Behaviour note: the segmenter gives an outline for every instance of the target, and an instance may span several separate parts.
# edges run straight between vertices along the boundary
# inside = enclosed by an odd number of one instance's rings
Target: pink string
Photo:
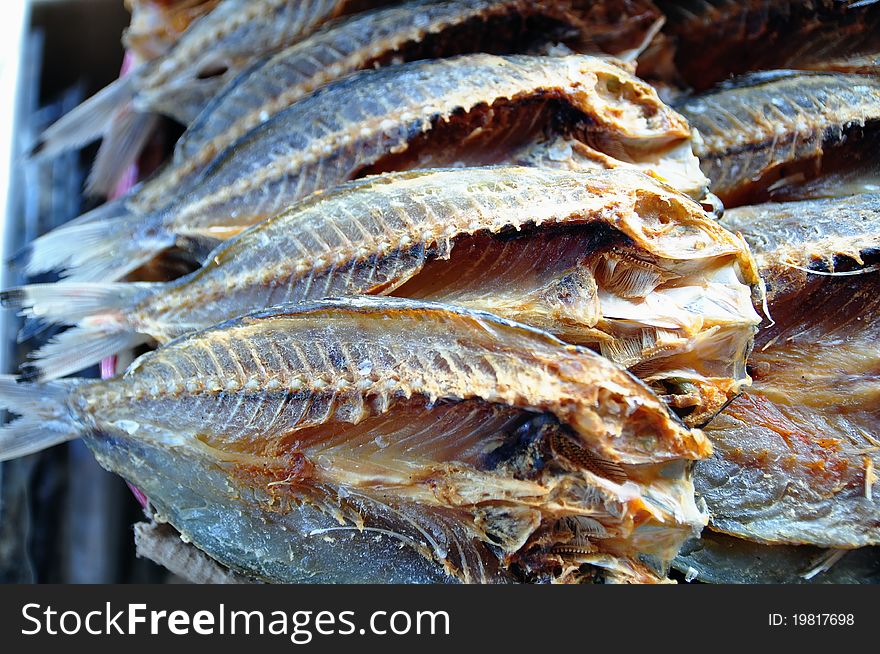
[[[139,172],[138,166],[135,162],[128,168],[117,186],[111,194],[110,199],[115,199],[124,195],[137,183]],[[109,379],[116,375],[118,362],[117,355],[104,358],[100,363],[100,375],[102,379]],[[126,51],[120,73],[120,77],[129,73],[136,65],[135,57],[130,51]],[[141,506],[146,510],[148,503],[148,499],[142,491],[126,480],[128,486]]]
[[[130,483],[131,482],[126,481],[126,484],[142,507],[142,508],[146,509],[148,505],[149,501],[146,495],[138,488]]]

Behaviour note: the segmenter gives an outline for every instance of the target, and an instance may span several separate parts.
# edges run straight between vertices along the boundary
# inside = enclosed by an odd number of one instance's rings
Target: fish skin
[[[282,210],[311,193],[369,172],[432,167],[465,158],[470,165],[501,163],[520,140],[551,126],[559,112],[575,112],[566,122],[578,133],[578,138],[638,163],[655,162],[645,168],[662,179],[666,153],[672,159],[675,175],[681,174],[681,147],[691,136],[685,119],[661,103],[652,88],[613,63],[593,57],[576,55],[567,57],[499,56],[481,54],[363,71],[324,88],[274,116],[224,151],[197,179],[189,193],[146,217],[134,215],[122,221],[77,223],[51,232],[32,244],[28,273],[70,265],[65,274],[72,281],[107,281],[117,279],[175,243],[185,246],[193,242],[213,245]],[[689,190],[700,198],[704,193],[706,179],[700,174]],[[71,251],[72,241],[96,243],[89,252]],[[531,129],[523,134],[520,129],[524,117],[533,119]]]
[[[377,0],[225,0],[194,22],[168,52],[137,67],[83,102],[44,130],[31,149],[30,156],[48,158],[100,139],[102,143],[86,183],[87,194],[109,197],[117,187],[122,175],[136,160],[162,114],[169,116],[185,125],[189,124],[222,86],[254,61],[304,37],[332,18],[376,4]]]
[[[824,152],[821,158],[795,166],[791,173],[770,185],[761,199],[776,202],[792,202],[811,199],[840,198],[865,194],[874,194],[880,191],[880,161],[876,156],[880,143],[880,132],[877,121],[871,121],[862,127],[852,126],[847,131],[845,143]]]
[[[331,19],[367,8],[383,4],[380,0],[222,0],[213,10],[192,25],[168,53],[148,65],[138,76],[134,105],[137,110],[162,113],[188,124],[221,87],[255,60],[306,36]],[[220,74],[210,74],[219,69],[226,69]]]
[[[688,409],[688,424],[702,424],[750,382],[744,365],[759,318],[752,307],[750,287],[759,283],[745,242],[718,226],[696,203],[640,173],[621,169],[588,174],[551,169],[498,167],[407,172],[363,179],[318,195],[242,233],[210,254],[204,267],[183,278],[164,284],[30,286],[3,294],[3,301],[30,316],[79,324],[37,354],[37,364],[45,378],[63,374],[51,352],[77,352],[79,369],[115,352],[97,349],[88,360],[71,339],[106,338],[107,347],[116,347],[118,338],[138,333],[161,342],[267,305],[355,294],[386,294],[439,301],[484,310],[547,330],[566,341],[591,346],[645,378],[670,401]],[[105,291],[109,300],[80,312],[85,297]],[[676,391],[683,378],[694,391]]]
[[[835,551],[807,546],[763,545],[706,530],[700,539],[686,543],[673,566],[683,574],[695,574],[694,581],[722,584],[880,584],[880,548],[870,547],[845,552],[842,557],[824,571],[817,568]]]
[[[682,541],[698,532],[705,519],[694,503],[689,460],[709,455],[709,444],[698,430],[687,430],[651,391],[619,366],[590,351],[563,343],[546,333],[481,312],[407,300],[366,297],[270,308],[182,338],[139,358],[124,375],[113,380],[52,382],[42,403],[30,400],[21,386],[2,379],[2,403],[16,411],[41,411],[68,425],[71,435],[88,434],[101,462],[150,492],[162,506],[191,491],[215,504],[296,517],[303,502],[348,526],[387,529],[462,581],[488,581],[504,571],[512,557],[543,576],[567,557],[553,548],[567,543],[587,562],[594,557],[655,560],[658,582]],[[266,568],[228,551],[241,547],[221,523],[212,522],[213,532],[228,546],[216,558],[246,572],[265,573]],[[216,544],[204,538],[204,523],[190,532],[186,512],[167,518],[210,555]],[[0,450],[7,451],[21,422],[29,429],[37,416],[26,416],[3,428]],[[157,450],[172,453],[178,464],[153,468]],[[175,475],[189,467],[206,471],[181,485]],[[621,484],[600,473],[608,468],[625,477]],[[276,568],[271,579],[283,582],[294,577]],[[310,564],[285,556],[288,568]],[[216,520],[214,511],[192,521]],[[206,478],[219,469],[223,482]],[[95,439],[107,439],[111,445],[95,445]]]
[[[161,519],[181,527],[186,540],[196,543],[216,561],[251,578],[268,582],[303,583],[437,584],[456,582],[443,569],[410,547],[401,548],[399,540],[384,533],[371,530],[344,529],[336,518],[309,504],[291,507],[287,514],[256,508],[243,511],[229,495],[227,478],[220,467],[203,465],[195,458],[174,456],[173,452],[144,441],[113,437],[88,435],[84,439],[102,466],[137,481],[138,487],[148,494]],[[498,583],[514,581],[500,574],[486,580]]]
[[[676,70],[673,79],[698,90],[704,90],[732,76],[763,69],[794,68],[804,70],[838,70],[842,72],[877,72],[870,62],[870,56],[880,53],[880,4],[874,1],[859,3],[854,0],[657,0],[667,18],[662,34],[670,40]]]
[[[876,374],[880,363],[880,331],[876,318],[880,309],[880,283],[878,239],[880,235],[880,207],[876,196],[735,209],[723,219],[742,229],[755,250],[764,277],[770,281],[769,310],[775,324],[759,333],[749,362],[754,384],[706,429],[715,447],[713,458],[697,466],[696,486],[711,510],[713,529],[761,543],[807,545],[848,549],[880,544],[880,496],[874,493],[874,472],[880,465],[880,387]]]
[[[844,162],[861,140],[871,138],[880,127],[880,80],[869,76],[783,71],[754,74],[720,87],[716,90],[684,101],[676,108],[687,118],[699,137],[694,139],[694,151],[700,159],[703,171],[711,180],[710,189],[730,207],[772,200],[774,186],[784,183],[788,177],[804,176],[807,180],[831,172],[823,169],[838,150]]]
[[[783,297],[800,292],[815,276],[808,271],[823,273],[857,270],[867,266],[866,261],[880,251],[880,194],[861,194],[850,197],[763,204],[736,208],[726,212],[721,222],[724,227],[735,233],[741,233],[747,240],[766,287],[767,301],[772,304],[777,296]]]
[[[532,0],[417,0],[332,22],[311,36],[247,69],[213,98],[189,126],[175,148],[173,164],[131,200],[140,212],[161,205],[182,181],[209,163],[220,151],[275,114],[323,86],[350,73],[382,65],[475,52],[502,54],[529,51],[529,42],[566,42],[579,51],[620,53],[640,38],[660,15],[650,2],[604,2],[588,4],[563,0],[536,2]]]

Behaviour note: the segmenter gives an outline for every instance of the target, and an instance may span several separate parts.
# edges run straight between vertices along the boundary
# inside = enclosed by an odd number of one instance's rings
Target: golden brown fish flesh
[[[356,294],[385,294],[434,300],[487,311],[547,330],[568,342],[588,345],[649,381],[692,425],[704,422],[749,383],[745,363],[759,318],[752,307],[751,288],[759,283],[745,242],[717,225],[696,203],[640,173],[618,170],[585,173],[533,168],[473,168],[391,174],[358,181],[316,196],[246,231],[209,254],[205,267],[176,281],[163,284],[49,284],[29,286],[3,293],[2,302],[43,320],[78,325],[38,352],[35,374],[52,378],[78,370],[122,349],[152,339],[161,342],[271,304]]]
[[[123,35],[123,43],[127,49],[133,52],[143,61],[149,61],[165,54],[174,45],[193,22],[216,7],[220,0],[178,0],[174,1],[152,0],[126,0],[126,5],[131,13],[131,22]]]
[[[361,72],[323,88],[258,126],[224,152],[167,206],[144,217],[109,208],[110,217],[83,218],[38,239],[32,245],[28,273],[63,268],[72,281],[108,281],[119,278],[171,246],[213,246],[249,226],[280,212],[308,194],[372,172],[456,165],[486,165],[506,162],[519,148],[550,131],[567,131],[595,152],[594,167],[634,166],[701,199],[707,183],[689,146],[690,131],[684,118],[661,103],[652,88],[616,64],[596,57],[575,55],[566,57],[500,56],[480,54],[390,67]]]
[[[700,530],[705,519],[694,503],[688,461],[708,456],[711,448],[702,433],[686,429],[650,390],[612,362],[585,349],[565,345],[549,334],[481,312],[398,299],[364,298],[273,308],[179,339],[137,360],[124,376],[109,381],[65,380],[43,385],[22,385],[7,377],[0,381],[2,404],[23,416],[0,431],[0,456],[7,458],[83,435],[102,463],[145,490],[162,515],[193,543],[230,567],[271,581],[380,581],[434,579],[443,572],[462,581],[660,581],[682,541]],[[400,571],[385,578],[376,576],[396,562]],[[365,552],[365,535],[378,541]]]

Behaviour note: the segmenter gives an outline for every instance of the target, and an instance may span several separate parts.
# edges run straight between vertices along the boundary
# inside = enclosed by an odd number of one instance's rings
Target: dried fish
[[[688,148],[690,131],[684,118],[661,103],[652,89],[619,66],[596,57],[576,55],[563,57],[499,56],[479,54],[364,71],[328,86],[279,113],[220,154],[187,190],[164,208],[148,215],[125,217],[126,209],[115,204],[97,217],[85,217],[35,240],[30,249],[29,274],[63,267],[71,281],[107,281],[118,279],[176,243],[205,251],[247,227],[269,217],[315,191],[330,188],[343,181],[372,173],[453,165],[482,165],[506,162],[513,152],[559,124],[596,153],[596,167],[634,165],[700,198],[705,194],[705,180]]]
[[[532,0],[418,0],[357,15],[331,25],[249,69],[214,98],[196,118],[176,146],[173,164],[160,176],[150,181],[132,200],[140,212],[167,202],[167,197],[183,179],[204,167],[221,151],[255,127],[322,86],[355,71],[393,63],[479,52],[500,54],[526,52],[540,44],[562,42],[577,51],[622,53],[637,46],[660,15],[650,2],[603,1],[586,3],[569,0],[538,2]]]
[[[511,152],[506,158],[508,163],[523,166],[560,169],[574,171],[594,171],[598,169],[625,169],[643,172],[655,178],[659,177],[657,160],[633,161],[631,157],[615,149],[612,143],[605,144],[606,152],[602,152],[573,137],[551,133],[540,137]],[[692,197],[699,200],[706,206],[712,205],[711,195],[707,193],[703,182],[705,178],[699,168],[699,161],[694,157],[691,141],[683,141],[677,146],[666,150],[663,155],[662,168],[662,179],[669,185],[685,192]]]
[[[180,37],[193,22],[216,7],[220,0],[180,0],[173,2],[150,0],[126,0],[126,5],[132,14],[130,26],[123,33],[123,43],[127,49],[133,52],[143,61],[148,61],[163,55],[178,41]]]
[[[724,218],[750,238],[770,287],[769,310],[776,324],[759,333],[749,363],[754,385],[732,403],[706,430],[716,448],[713,458],[698,466],[696,486],[709,505],[714,529],[762,543],[806,544],[844,549],[880,544],[880,498],[872,492],[874,468],[880,465],[880,337],[880,247],[880,197],[873,196],[746,208],[730,211]]]
[[[39,155],[52,156],[103,137],[104,141],[89,180],[89,190],[106,196],[112,190],[122,171],[134,160],[155,124],[157,114],[165,114],[187,125],[222,86],[255,61],[299,40],[333,18],[385,3],[380,0],[222,0],[214,9],[193,24],[168,53],[147,63],[105,88],[46,130],[35,150]]]
[[[869,188],[878,182],[878,166],[875,155],[880,137],[880,79],[868,76],[780,71],[750,75],[707,94],[687,100],[678,107],[699,134],[694,140],[694,149],[711,184],[710,189],[729,206],[760,203],[768,200],[809,199],[812,190],[818,197]],[[834,190],[838,183],[826,181],[829,174],[846,181],[841,190]]]
[[[852,197],[781,203],[772,203],[736,208],[725,213],[721,223],[730,231],[743,234],[750,245],[766,288],[768,302],[772,303],[777,298],[797,294],[818,275],[858,273],[870,267],[868,260],[880,250],[880,194],[860,194]]]
[[[14,289],[1,295],[2,302],[46,321],[78,325],[35,353],[34,375],[51,378],[77,371],[121,349],[152,339],[160,342],[278,302],[301,302],[324,297],[368,293],[428,299],[484,310],[545,329],[569,342],[588,345],[647,379],[696,425],[711,417],[749,382],[745,362],[759,318],[752,307],[750,286],[759,283],[745,242],[719,227],[697,204],[642,174],[619,169],[588,174],[557,170],[521,168],[473,168],[391,174],[358,181],[317,196],[246,231],[210,254],[205,267],[179,280],[163,284],[43,284]]]
[[[786,68],[877,72],[877,68],[866,67],[867,58],[880,52],[880,3],[871,0],[657,0],[667,17],[663,31],[669,42],[677,71],[684,83],[702,91],[734,75],[756,70]]]
[[[347,530],[387,534],[462,581],[570,579],[559,572],[566,561],[602,569],[612,578],[660,580],[683,540],[698,532],[705,519],[694,503],[688,461],[709,455],[710,447],[702,433],[684,428],[649,389],[607,359],[538,331],[485,313],[399,299],[365,298],[271,308],[180,339],[137,360],[123,377],[109,381],[63,380],[40,386],[22,385],[7,377],[0,381],[2,404],[23,416],[0,431],[0,456],[5,459],[85,434],[101,463],[142,487],[174,526],[214,558],[240,571],[279,582],[323,573],[336,580],[372,576],[389,558],[366,562],[356,556],[361,539],[329,547],[313,538]],[[239,540],[241,523],[266,518],[255,535]],[[604,463],[626,477],[620,483],[600,474]],[[257,539],[279,541],[270,549],[252,548]],[[219,520],[236,511],[243,516],[231,524]],[[202,510],[182,510],[200,497]],[[562,453],[552,445],[562,440],[569,444]]]

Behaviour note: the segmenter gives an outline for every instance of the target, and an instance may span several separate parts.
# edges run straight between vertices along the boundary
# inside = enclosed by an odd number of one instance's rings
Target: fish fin
[[[25,377],[42,380],[56,378],[82,369],[122,350],[147,341],[150,337],[138,333],[127,318],[136,304],[153,291],[153,285],[126,283],[58,283],[54,284],[36,284],[12,289],[0,293],[0,304],[9,308],[18,309],[22,315],[40,320],[42,324],[76,325],[55,337],[31,355],[37,361],[27,365]],[[26,325],[29,333],[35,329]]]
[[[52,380],[78,371],[100,362],[103,358],[144,343],[150,340],[149,336],[135,332],[103,327],[90,327],[75,326],[59,334],[42,347],[29,354],[34,361],[22,366],[21,380],[26,381],[42,381]]]
[[[41,334],[47,330],[52,324],[38,317],[31,316],[27,316],[23,325],[18,334],[17,341],[19,343],[24,343]]]
[[[91,195],[109,196],[116,187],[124,174],[137,159],[158,123],[158,115],[139,112],[129,107],[125,107],[112,118],[109,128],[105,134],[87,181],[86,191]]]
[[[50,158],[63,152],[81,147],[105,135],[111,128],[114,117],[119,111],[132,103],[136,90],[134,75],[127,75],[112,83],[62,117],[43,132],[38,142],[31,152],[31,157]]]
[[[156,215],[145,216],[129,213],[125,216],[117,206],[107,216],[84,220],[78,219],[71,224],[63,225],[39,237],[26,247],[16,258],[26,260],[25,273],[31,276],[54,270],[61,270],[66,280],[80,282],[102,282],[118,280],[139,267],[173,244],[175,239],[174,235],[157,229],[155,235],[149,238],[141,238],[137,235],[143,223],[158,219]]]
[[[49,283],[23,286],[0,292],[0,305],[7,308],[18,310],[27,318],[37,318],[49,323],[72,325],[86,321],[91,325],[106,325],[115,321],[122,326],[125,322],[125,316],[141,298],[148,294],[153,285],[145,283]]]
[[[62,225],[64,229],[70,229],[84,224],[115,219],[123,219],[136,213],[129,205],[132,193],[111,201],[106,202],[88,211]],[[34,248],[29,244],[16,251],[8,260],[11,266],[25,267]]]
[[[56,381],[45,384],[21,383],[11,375],[0,375],[0,407],[20,416],[0,428],[0,462],[34,453],[52,446],[79,437],[81,430],[67,404],[70,389],[83,382],[77,379]]]
[[[360,489],[350,497],[370,519],[366,528],[381,529],[387,533],[391,533],[427,558],[431,559],[444,566],[447,573],[465,583],[490,583],[498,578],[499,572],[498,556],[493,552],[489,544],[480,538],[480,529],[472,521],[472,517],[446,508],[428,507],[410,502],[397,504]]]

